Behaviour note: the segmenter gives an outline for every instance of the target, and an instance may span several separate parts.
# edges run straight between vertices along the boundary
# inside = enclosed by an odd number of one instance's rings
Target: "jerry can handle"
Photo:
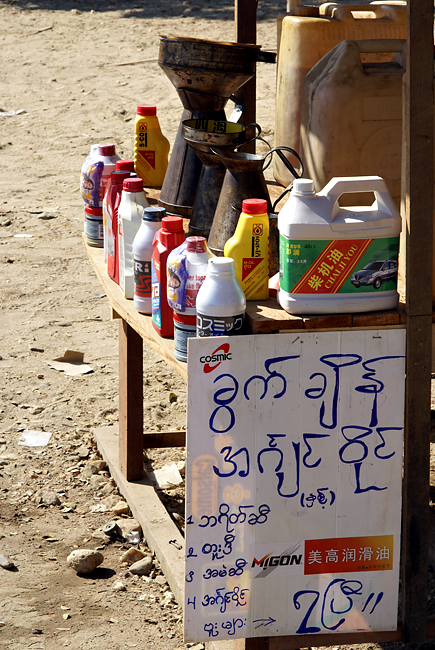
[[[338,200],[342,194],[354,192],[373,192],[378,205],[379,210],[390,216],[393,216],[398,212],[384,180],[378,176],[360,176],[358,177],[334,177],[317,195],[327,198],[331,205],[331,216],[332,220],[336,217],[340,210],[340,206],[338,204]]]
[[[397,52],[402,52],[406,44],[406,39],[367,39],[363,40],[356,40],[354,41],[358,46],[360,53],[374,53]]]

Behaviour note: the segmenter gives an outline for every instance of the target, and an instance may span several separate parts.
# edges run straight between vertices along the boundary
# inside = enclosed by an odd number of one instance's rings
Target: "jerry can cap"
[[[244,214],[253,215],[263,214],[267,213],[267,201],[264,199],[250,198],[252,199],[247,199],[243,200],[242,205],[242,211]]]
[[[98,144],[98,155],[106,156],[110,156],[115,155],[115,144],[106,143],[104,144]]]
[[[149,206],[144,208],[143,215],[142,217],[143,221],[154,222],[158,222],[162,221],[162,219],[166,217],[166,209],[161,206]]]
[[[116,170],[119,171],[123,171],[134,172],[134,161],[132,160],[120,160],[116,161]]]
[[[206,252],[206,241],[205,237],[199,236],[191,236],[186,238],[186,249],[188,252],[201,253]]]
[[[143,182],[142,178],[126,178],[123,182],[123,190],[129,192],[139,192],[143,190]]]
[[[155,116],[156,114],[156,106],[154,105],[138,105],[137,108],[137,115],[144,116]]]
[[[129,178],[129,172],[118,170],[114,170],[116,171],[111,172],[111,183],[114,184],[120,184],[122,185],[124,180],[128,178]]]
[[[308,195],[315,195],[314,184],[314,180],[300,178],[293,181],[293,187],[292,194],[301,196]]]
[[[167,216],[162,219],[162,228],[169,232],[183,232],[183,219],[180,217],[171,216]]]

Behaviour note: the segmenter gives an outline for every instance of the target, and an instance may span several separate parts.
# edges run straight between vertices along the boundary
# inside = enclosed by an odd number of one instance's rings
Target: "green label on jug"
[[[283,291],[294,294],[311,294],[364,293],[397,290],[399,237],[372,239],[359,239],[351,240],[345,239],[329,241],[321,240],[290,240],[280,233],[280,287]]]

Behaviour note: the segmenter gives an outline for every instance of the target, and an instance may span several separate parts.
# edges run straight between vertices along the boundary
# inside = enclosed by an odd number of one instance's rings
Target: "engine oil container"
[[[285,310],[292,314],[350,313],[394,309],[398,303],[397,283],[398,267],[399,236],[401,229],[401,217],[382,178],[374,176],[334,178],[316,195],[312,179],[295,179],[290,197],[279,214],[278,221],[280,241],[280,287],[277,300]],[[341,195],[350,192],[373,192],[375,199],[372,206],[342,207],[337,203]]]

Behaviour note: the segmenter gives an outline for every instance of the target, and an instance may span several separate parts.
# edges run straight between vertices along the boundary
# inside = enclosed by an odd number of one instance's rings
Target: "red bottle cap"
[[[111,172],[111,183],[114,184],[120,184],[122,185],[124,180],[130,177],[129,172],[121,171],[116,170],[118,171]]]
[[[154,105],[141,105],[137,106],[137,115],[144,116],[155,116],[156,114],[156,106]]]
[[[183,232],[183,220],[181,217],[170,216],[162,218],[162,229],[167,232]]]
[[[98,207],[94,207],[86,204],[85,209],[85,213],[91,215],[91,216],[102,217],[102,208]]]
[[[143,180],[140,178],[126,178],[123,182],[123,190],[129,192],[139,192],[143,190]]]
[[[98,155],[105,156],[111,156],[115,154],[115,145],[113,144],[109,144],[105,143],[107,144],[99,144],[98,147]]]
[[[252,198],[250,199],[243,200],[242,205],[242,212],[248,215],[256,215],[263,214],[267,213],[267,201],[263,199],[258,199]]]
[[[206,252],[206,238],[199,236],[191,236],[186,239],[187,244],[186,249],[188,252],[201,253]]]
[[[116,162],[116,170],[123,171],[134,172],[134,161],[132,160],[119,160],[117,161]]]

